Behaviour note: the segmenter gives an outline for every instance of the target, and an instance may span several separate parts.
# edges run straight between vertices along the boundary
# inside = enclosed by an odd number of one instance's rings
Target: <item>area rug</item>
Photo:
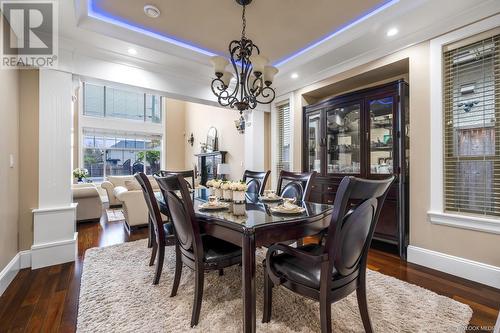
[[[153,286],[154,267],[148,267],[150,251],[146,246],[146,239],[104,248],[94,248],[86,251],[81,282],[77,328],[78,332],[242,332],[241,267],[237,266],[226,269],[224,276],[218,276],[217,271],[206,274],[200,321],[198,327],[190,328],[194,286],[193,273],[185,266],[177,297],[169,298],[174,269],[174,248],[167,247],[164,269],[159,285]],[[368,271],[367,279],[369,308],[375,332],[454,332],[463,332],[473,313],[469,306],[422,288],[374,271]],[[269,324],[261,324],[263,297],[263,271],[260,264],[264,253],[259,251],[256,277],[257,303],[257,332],[302,332],[320,332],[319,307],[317,303],[294,294],[282,287],[274,288],[273,297],[273,318]],[[332,305],[333,328],[335,332],[364,332],[354,294]]]
[[[125,220],[125,218],[122,209],[106,209],[107,221],[109,222],[113,222]]]

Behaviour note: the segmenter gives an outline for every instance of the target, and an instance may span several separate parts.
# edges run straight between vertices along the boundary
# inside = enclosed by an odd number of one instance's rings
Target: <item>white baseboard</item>
[[[20,269],[29,268],[35,269],[48,266],[74,261],[77,254],[77,232],[75,232],[73,239],[49,243],[33,245],[31,249],[18,252],[0,273],[0,296],[1,296],[16,276]]]
[[[434,251],[410,245],[408,248],[408,261],[416,264],[437,270],[477,282],[496,288],[500,288],[500,267],[490,265],[479,262]]]
[[[77,253],[78,246],[77,239],[78,233],[75,232],[72,239],[38,244],[31,246],[31,267],[34,269],[70,262],[75,260]]]
[[[31,250],[25,250],[18,253],[19,257],[19,263],[20,269],[28,268],[31,267]]]
[[[27,251],[22,251],[18,252],[0,273],[0,297],[16,276],[20,269],[31,267],[31,254],[30,250],[25,250]]]
[[[0,297],[15,277],[17,274],[20,268],[19,261],[20,263],[20,257],[18,252],[12,259],[4,268],[0,273]]]

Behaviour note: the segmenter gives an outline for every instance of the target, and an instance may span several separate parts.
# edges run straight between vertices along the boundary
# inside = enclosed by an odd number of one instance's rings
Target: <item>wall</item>
[[[168,170],[181,170],[185,169],[185,152],[188,146],[187,140],[189,134],[186,134],[185,127],[186,125],[185,102],[167,98],[163,100],[166,101],[166,117],[164,117],[166,123],[164,127],[166,132],[164,135],[166,148],[166,152],[165,168]],[[193,167],[189,166],[189,170]]]
[[[218,132],[219,150],[224,151],[228,151],[226,162],[230,164],[231,168],[231,173],[228,178],[233,180],[237,180],[241,179],[245,169],[244,166],[245,152],[244,135],[239,134],[235,128],[234,121],[238,119],[239,115],[235,110],[198,104],[189,102],[185,102],[185,126],[184,131],[186,134],[185,141],[177,143],[180,147],[185,147],[185,169],[193,169],[193,164],[197,164],[197,158],[193,155],[200,152],[200,142],[205,142],[208,129],[212,126],[216,127]],[[193,132],[195,141],[192,148],[187,142],[187,138]]]
[[[38,168],[39,162],[39,147],[38,143],[39,133],[39,74],[38,70],[22,70],[20,73],[20,106],[19,129],[19,172],[22,176],[19,180],[19,250],[26,250],[30,248],[33,243],[33,226],[32,209],[38,208],[39,178]]]
[[[264,112],[264,170],[271,170],[271,114],[270,112],[266,112],[265,114]],[[268,181],[265,188],[270,189],[271,185],[271,183],[268,179]]]
[[[326,86],[404,59],[409,59],[410,114],[411,141],[410,146],[410,244],[419,247],[500,267],[500,258],[498,254],[500,235],[431,224],[428,219],[427,213],[430,207],[430,95],[429,56],[429,42],[427,41],[358,67],[352,69],[330,78],[305,87],[294,92],[294,133],[301,133],[302,125],[302,106],[307,105],[307,102],[303,95]],[[297,171],[301,169],[302,146],[301,135],[294,135],[294,167]]]
[[[19,170],[19,159],[18,155],[19,149],[19,70],[0,70],[0,96],[5,97],[0,99],[0,133],[2,133],[2,140],[0,140],[0,246],[0,272],[17,253],[18,247],[18,192]],[[10,166],[10,157],[11,153],[14,159],[14,165],[12,169]]]

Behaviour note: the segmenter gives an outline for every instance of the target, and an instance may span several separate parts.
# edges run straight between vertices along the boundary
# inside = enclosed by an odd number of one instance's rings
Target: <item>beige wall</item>
[[[193,155],[200,152],[200,142],[205,142],[208,129],[212,126],[217,128],[218,134],[219,150],[228,152],[226,156],[226,163],[229,163],[231,167],[231,173],[228,179],[237,180],[241,179],[244,171],[244,165],[243,167],[245,153],[244,144],[244,135],[239,134],[235,127],[234,122],[239,116],[235,110],[210,106],[189,102],[185,102],[185,126],[184,131],[186,134],[185,140],[178,145],[185,148],[185,169],[193,169],[193,164],[197,164],[197,158]],[[187,138],[193,133],[195,141],[192,148],[187,142]]]
[[[0,108],[0,133],[2,133],[2,138],[0,141],[0,243],[0,272],[18,252],[18,192],[19,170],[19,70],[0,70]],[[10,157],[11,153],[14,159],[14,167],[10,168]]]
[[[21,176],[19,182],[19,250],[25,250],[30,248],[33,242],[32,217],[32,209],[38,208],[38,185],[39,183],[38,164],[39,150],[38,152],[39,122],[39,81],[38,70],[22,70],[20,73],[20,88],[19,147],[19,168]]]
[[[407,58],[409,62],[410,114],[411,141],[410,146],[410,244],[416,246],[493,265],[500,267],[500,257],[499,253],[500,235],[430,224],[427,215],[430,205],[430,103],[429,52],[429,42],[424,42],[388,56],[337,75],[328,79],[303,88],[294,92],[295,109],[294,109],[295,133],[302,133],[302,106],[307,104],[306,100],[303,95],[324,87]],[[302,138],[297,134],[294,138],[294,165],[296,170],[301,170]]]
[[[264,132],[264,170],[271,170],[271,114],[270,112],[266,112],[265,114],[264,112],[264,127],[265,125]],[[266,188],[270,190],[271,183],[270,179],[269,179],[266,184]]]
[[[185,151],[188,145],[187,141],[188,137],[185,133],[185,102],[171,99],[165,98],[166,103],[165,132],[164,136],[166,139],[165,143],[166,147],[166,161],[165,168],[168,170],[181,170],[185,169]]]

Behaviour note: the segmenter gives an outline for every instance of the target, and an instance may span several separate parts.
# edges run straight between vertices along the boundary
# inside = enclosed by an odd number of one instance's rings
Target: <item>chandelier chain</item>
[[[243,5],[242,16],[242,38],[245,38],[246,34],[246,19],[245,15],[246,5]]]

